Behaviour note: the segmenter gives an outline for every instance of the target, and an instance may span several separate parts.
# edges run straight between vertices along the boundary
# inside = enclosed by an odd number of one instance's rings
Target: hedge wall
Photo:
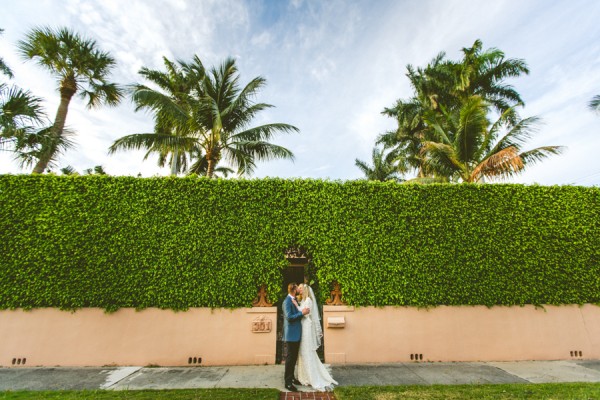
[[[304,246],[312,256],[321,287],[339,280],[347,302],[354,305],[407,305],[411,306],[470,305],[576,304],[600,302],[600,188],[505,185],[405,185],[359,181],[339,182],[312,180],[211,180],[192,178],[170,178],[19,176],[0,176],[0,308],[59,307],[65,309],[97,307],[113,310],[121,307],[185,309],[189,307],[249,307],[260,283],[267,283],[269,292],[280,295],[284,250],[295,245]]]

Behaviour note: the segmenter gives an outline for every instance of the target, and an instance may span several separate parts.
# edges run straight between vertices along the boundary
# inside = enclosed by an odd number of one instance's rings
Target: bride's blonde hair
[[[306,283],[302,283],[297,286],[302,288],[302,294],[297,296],[299,297],[299,300],[303,300],[309,297],[310,297],[309,287]]]

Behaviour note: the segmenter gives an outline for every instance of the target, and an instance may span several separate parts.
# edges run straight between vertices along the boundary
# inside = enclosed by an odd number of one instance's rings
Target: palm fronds
[[[67,28],[54,29],[47,27],[37,27],[28,32],[24,40],[18,42],[17,47],[22,57],[26,60],[32,60],[50,72],[58,82],[61,101],[50,133],[53,137],[53,141],[47,142],[48,146],[52,146],[70,135],[63,135],[69,105],[73,96],[78,93],[82,98],[87,99],[87,108],[93,108],[103,104],[111,106],[117,105],[123,97],[123,89],[118,85],[107,80],[117,62],[109,53],[101,51],[94,40],[83,37]],[[39,153],[40,157],[33,172],[41,173],[45,171],[50,163],[57,156],[51,151],[59,148],[55,146],[45,149]]]
[[[264,103],[255,103],[254,99],[266,83],[264,78],[256,77],[242,88],[240,87],[238,70],[234,59],[228,58],[218,66],[206,70],[198,57],[194,56],[191,63],[180,61],[174,62],[164,58],[166,72],[141,68],[140,75],[159,87],[159,91],[142,84],[131,85],[131,94],[137,111],[147,110],[155,116],[155,133],[129,135],[115,141],[109,151],[113,153],[118,150],[141,149],[149,150],[145,157],[154,152],[159,153],[159,165],[163,165],[170,157],[173,175],[190,166],[188,173],[203,174],[211,178],[216,171],[227,176],[233,169],[217,165],[223,160],[236,169],[238,174],[249,174],[254,171],[257,161],[277,159],[293,159],[292,151],[269,142],[278,134],[298,132],[297,128],[288,124],[274,123],[251,127],[251,122],[261,112],[274,106]]]
[[[600,95],[597,95],[590,101],[589,106],[591,110],[592,110],[600,113]]]
[[[560,152],[562,148],[558,146],[548,146],[523,152],[522,148],[535,132],[540,120],[536,117],[520,118],[516,109],[523,106],[521,96],[505,79],[530,73],[525,60],[508,58],[499,49],[491,48],[484,51],[482,41],[476,40],[473,45],[462,49],[462,59],[458,61],[447,60],[444,53],[440,53],[425,67],[407,66],[407,75],[413,89],[413,96],[406,100],[397,100],[393,107],[383,109],[383,114],[396,119],[398,129],[380,135],[377,142],[389,150],[388,159],[417,172],[419,178],[439,178],[448,181],[481,181],[486,178],[495,179],[507,178],[523,171],[527,165]],[[500,117],[493,123],[488,119],[495,112],[500,112]]]
[[[14,76],[11,69],[8,66],[5,62],[3,58],[0,57],[0,73],[2,73],[10,78],[13,78]],[[0,35],[2,35],[4,31],[4,29],[0,29]]]
[[[372,151],[372,160],[373,164],[372,166],[361,160],[355,158],[355,165],[358,167],[368,180],[387,181],[394,181],[398,182],[403,180],[400,175],[400,172],[395,164],[389,161],[384,153],[384,149],[374,147]]]

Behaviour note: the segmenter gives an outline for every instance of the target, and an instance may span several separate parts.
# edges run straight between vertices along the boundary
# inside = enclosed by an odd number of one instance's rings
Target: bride
[[[303,297],[298,307],[301,310],[307,308],[310,310],[309,314],[304,316],[301,322],[302,328],[302,333],[299,350],[299,354],[296,368],[298,381],[303,385],[311,385],[315,390],[322,391],[328,391],[333,390],[333,386],[338,384],[332,377],[320,360],[317,354],[317,349],[321,346],[323,334],[320,322],[317,303],[312,288],[304,283],[299,286],[299,294]]]

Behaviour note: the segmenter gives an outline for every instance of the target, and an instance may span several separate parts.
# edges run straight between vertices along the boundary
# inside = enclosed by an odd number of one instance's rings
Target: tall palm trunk
[[[57,139],[61,137],[64,129],[70,101],[77,89],[76,82],[74,77],[66,77],[61,84],[60,90],[61,98],[51,133],[51,143],[45,144],[46,148],[42,148],[40,157],[32,172],[35,173],[43,173],[46,169],[56,149]]]
[[[179,149],[177,145],[175,145],[175,147],[172,158],[171,165],[171,175],[176,177],[179,169]]]
[[[207,159],[208,164],[207,168],[207,172],[206,176],[209,178],[212,178],[214,174],[215,164],[216,166],[216,160],[212,157],[208,158]]]
[[[212,145],[217,141],[213,137],[208,147],[208,151],[206,152],[207,168],[206,176],[209,178],[213,178],[215,169],[221,157],[220,148]]]

